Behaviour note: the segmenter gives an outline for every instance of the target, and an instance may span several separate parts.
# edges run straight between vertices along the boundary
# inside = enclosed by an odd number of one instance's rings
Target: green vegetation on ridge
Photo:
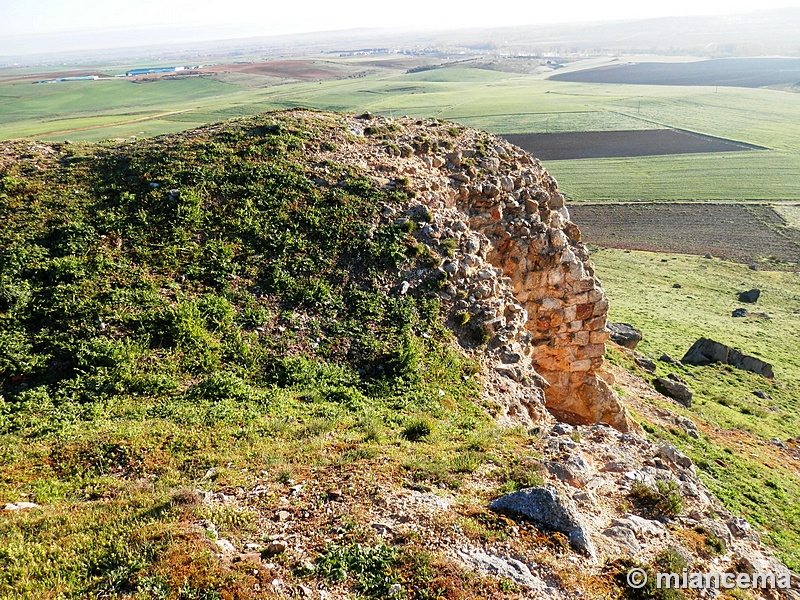
[[[389,224],[375,228],[379,208],[406,200],[406,192],[382,192],[356,172],[333,163],[308,165],[305,160],[332,122],[266,116],[184,136],[120,146],[63,146],[4,165],[0,180],[0,501],[34,501],[44,509],[5,515],[0,526],[0,598],[89,597],[212,598],[254,585],[252,575],[215,566],[208,549],[181,524],[202,515],[179,494],[182,487],[255,485],[262,478],[281,483],[314,466],[346,465],[380,457],[382,439],[392,438],[414,479],[459,485],[453,474],[466,467],[456,459],[465,438],[489,424],[489,418],[473,404],[477,391],[471,363],[451,349],[451,337],[440,321],[438,303],[424,293],[396,295],[398,266],[412,260],[408,230]],[[237,514],[215,519],[228,537],[245,536],[253,515]],[[427,434],[414,441],[402,437],[422,415],[426,415]],[[429,443],[439,444],[436,461],[419,461]],[[485,460],[482,451],[473,456],[473,468]]]

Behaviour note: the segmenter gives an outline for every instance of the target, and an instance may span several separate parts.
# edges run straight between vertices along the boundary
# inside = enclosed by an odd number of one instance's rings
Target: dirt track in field
[[[753,262],[770,257],[776,257],[785,262],[800,263],[800,231],[785,226],[783,219],[769,206],[760,204],[665,204],[643,203],[635,204],[583,205],[576,203],[569,206],[572,220],[578,224],[586,242],[612,248],[695,254],[702,255],[707,254],[741,262]]]

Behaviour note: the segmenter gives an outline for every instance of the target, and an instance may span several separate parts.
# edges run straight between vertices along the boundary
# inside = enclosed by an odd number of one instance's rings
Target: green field
[[[784,218],[788,226],[800,229],[800,205],[782,205],[777,207],[776,208],[776,212]]]
[[[405,115],[449,119],[500,134],[639,129],[674,127],[763,146],[767,151],[629,158],[548,161],[545,166],[555,175],[571,201],[644,200],[757,200],[780,201],[800,198],[800,94],[764,89],[681,87],[587,84],[547,81],[544,77],[471,68],[444,68],[408,74],[403,73],[356,78],[274,85],[274,79],[243,74],[137,83],[122,80],[36,85],[21,81],[0,83],[0,138],[32,137],[54,141],[66,139],[92,141],[110,138],[148,137],[234,117],[301,105],[317,109],[372,112],[393,116]]]

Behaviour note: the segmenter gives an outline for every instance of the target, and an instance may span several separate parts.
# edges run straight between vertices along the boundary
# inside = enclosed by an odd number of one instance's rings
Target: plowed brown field
[[[542,160],[561,160],[593,158],[631,157],[661,155],[726,152],[765,149],[754,145],[678,129],[654,129],[644,130],[599,131],[534,134],[510,134],[503,137]]]
[[[573,220],[580,226],[585,241],[602,246],[615,248],[695,254],[706,254],[742,262],[754,262],[771,256],[785,262],[800,263],[800,231],[785,226],[784,220],[768,205],[721,204],[620,204],[590,205],[572,204],[569,208]]]

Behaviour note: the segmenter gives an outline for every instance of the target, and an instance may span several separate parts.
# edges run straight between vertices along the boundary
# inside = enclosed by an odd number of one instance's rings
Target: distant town
[[[176,73],[191,71],[195,71],[202,68],[204,65],[195,65],[193,66],[160,67],[132,69],[113,77],[90,74],[55,78],[39,80],[33,83],[37,84],[60,83],[64,82],[81,81],[90,81],[103,79],[122,78],[134,78],[138,76],[157,74]]]

